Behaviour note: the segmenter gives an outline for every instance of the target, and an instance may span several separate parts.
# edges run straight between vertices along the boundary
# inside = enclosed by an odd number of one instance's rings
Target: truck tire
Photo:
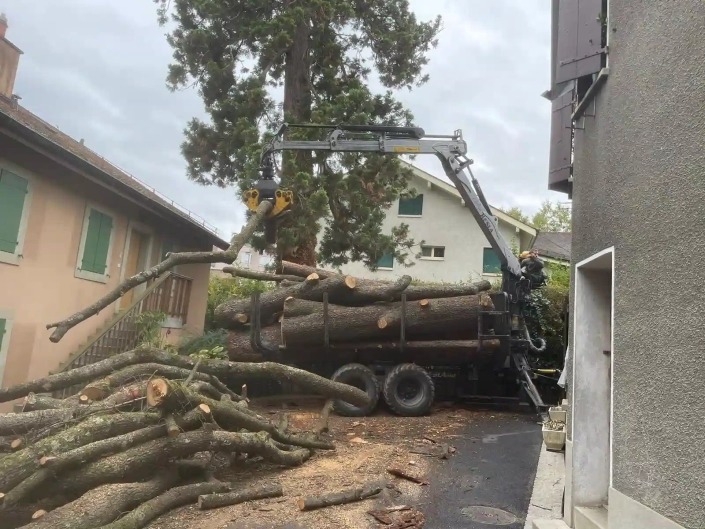
[[[384,399],[392,411],[401,416],[409,417],[425,415],[429,411],[435,396],[435,387],[432,379],[426,370],[414,364],[406,363],[395,366],[386,376],[383,388]]]
[[[343,416],[356,417],[360,417],[365,416],[374,411],[378,403],[380,392],[379,383],[374,373],[364,365],[355,363],[351,363],[341,367],[335,372],[331,378],[334,381],[354,386],[366,392],[370,398],[369,404],[363,407],[358,407],[340,400],[333,400],[333,408],[336,413]]]

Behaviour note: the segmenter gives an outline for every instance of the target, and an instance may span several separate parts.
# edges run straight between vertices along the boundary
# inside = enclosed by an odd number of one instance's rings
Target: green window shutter
[[[3,341],[6,329],[6,320],[4,319],[0,319],[0,349],[2,349]]]
[[[105,274],[106,270],[109,246],[112,229],[112,218],[96,210],[91,209],[88,224],[81,267],[81,270],[101,274]]]
[[[400,198],[399,203],[398,215],[415,215],[419,216],[422,215],[423,207],[423,194],[418,194],[414,199],[408,198]]]
[[[0,174],[0,251],[14,254],[17,248],[19,237],[20,225],[23,213],[25,201],[28,190],[28,181],[6,170],[2,170]]]
[[[483,255],[483,273],[501,273],[501,265],[500,260],[496,252],[491,248],[484,248]]]
[[[383,268],[393,268],[393,254],[391,253],[387,253],[380,258],[377,264],[378,267]]]

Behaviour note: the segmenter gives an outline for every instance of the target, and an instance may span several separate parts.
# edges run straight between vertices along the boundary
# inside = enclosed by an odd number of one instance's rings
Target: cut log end
[[[241,390],[241,398],[246,401],[248,397],[247,396],[247,384],[243,384]]]
[[[388,326],[388,322],[386,318],[382,317],[378,319],[377,325],[379,329],[384,329]]]
[[[79,398],[79,403],[83,404],[87,404],[91,402],[101,400],[105,398],[110,394],[102,387],[87,385],[81,392]]]
[[[429,305],[429,300],[427,299],[423,299],[419,301],[419,306],[424,307],[430,306]]]
[[[54,460],[56,460],[56,457],[52,456],[44,456],[40,458],[39,462],[41,466],[44,466],[51,465]]]
[[[235,316],[236,321],[243,324],[247,323],[249,318],[247,314],[243,313],[240,313]]]
[[[163,379],[152,379],[147,385],[147,402],[150,406],[159,407],[163,402],[169,389],[167,382]]]
[[[33,513],[31,517],[32,519],[33,520],[37,520],[47,514],[47,511],[40,509]]]
[[[91,400],[88,395],[84,394],[81,394],[79,397],[79,403],[82,404],[88,404],[92,401]]]
[[[18,450],[23,447],[23,440],[20,438],[18,438],[13,440],[10,444],[10,448],[14,451]]]
[[[204,403],[203,403],[198,406],[199,409],[204,415],[209,416],[211,415],[211,410],[210,406]]]
[[[345,276],[344,282],[347,287],[351,289],[355,289],[357,285],[357,281],[355,277],[351,276]]]
[[[178,436],[181,432],[181,430],[176,422],[174,417],[172,414],[168,414],[165,419],[167,427],[167,435],[172,438]]]
[[[308,275],[305,280],[306,283],[316,283],[320,280],[320,276],[316,273],[315,272]]]

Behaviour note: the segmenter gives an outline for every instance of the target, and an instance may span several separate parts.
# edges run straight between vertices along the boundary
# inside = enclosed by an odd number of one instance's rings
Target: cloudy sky
[[[171,51],[164,38],[165,29],[157,25],[155,5],[149,0],[0,0],[0,11],[5,12],[10,25],[6,37],[23,50],[15,88],[25,107],[77,139],[83,138],[87,146],[215,225],[225,239],[244,222],[244,209],[234,191],[196,185],[185,177],[185,163],[179,151],[184,126],[191,117],[203,114],[201,102],[195,90],[170,93],[164,84]],[[411,92],[401,90],[397,96],[414,112],[417,124],[430,133],[447,134],[460,127],[469,145],[469,154],[476,162],[474,170],[491,204],[501,208],[517,206],[532,214],[544,199],[564,201],[566,196],[547,191],[547,175],[550,103],[539,96],[549,85],[550,3],[545,0],[409,0],[420,19],[428,20],[441,13],[445,22],[438,47],[430,54],[429,83]],[[434,157],[417,157],[415,164],[440,177],[441,167]]]

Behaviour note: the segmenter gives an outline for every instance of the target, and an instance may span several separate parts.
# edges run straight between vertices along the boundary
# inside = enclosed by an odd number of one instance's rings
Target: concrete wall
[[[490,245],[470,211],[462,205],[460,198],[434,185],[429,189],[427,182],[419,177],[414,176],[408,186],[424,194],[423,203],[423,215],[419,217],[398,216],[398,200],[389,209],[383,225],[383,233],[391,233],[392,227],[405,223],[410,226],[410,237],[429,246],[445,246],[445,257],[442,261],[422,258],[416,259],[413,254],[420,252],[420,247],[415,247],[410,258],[415,264],[410,267],[405,267],[395,262],[392,270],[379,269],[373,273],[360,262],[346,264],[341,268],[345,273],[364,278],[392,279],[407,274],[416,279],[427,281],[446,282],[466,281],[483,277],[492,280],[499,279],[501,275],[483,274],[483,249]],[[533,238],[531,234],[524,232],[517,233],[516,227],[500,219],[499,229],[509,245],[515,244],[521,250],[527,249]]]
[[[615,246],[615,280],[612,486],[618,491],[689,529],[705,525],[705,508],[701,491],[705,490],[705,459],[701,456],[705,440],[703,337],[705,329],[705,268],[702,264],[705,247],[705,22],[705,4],[700,0],[682,0],[678,2],[647,2],[626,0],[610,3],[609,77],[596,98],[596,117],[584,119],[585,130],[576,130],[573,206],[573,262],[580,261],[610,246]],[[667,270],[680,269],[680,274],[663,273]]]
[[[68,332],[57,345],[49,341],[50,331],[45,328],[45,324],[59,320],[90,304],[116,286],[120,280],[129,224],[137,222],[152,233],[152,264],[158,259],[162,240],[168,237],[177,240],[181,249],[211,249],[189,239],[180,231],[170,230],[168,223],[152,218],[136,205],[99,186],[91,184],[84,179],[38,155],[26,147],[4,138],[0,143],[0,164],[30,180],[30,200],[27,226],[23,242],[22,256],[15,265],[0,261],[0,317],[10,320],[9,347],[3,347],[6,358],[2,385],[7,386],[45,375],[79,347],[116,312],[116,305],[112,305]],[[107,283],[101,283],[75,277],[79,248],[87,203],[95,204],[110,211],[114,218],[114,230]],[[178,272],[193,279],[188,318],[186,329],[194,334],[202,330],[205,317],[209,264],[178,267]]]

